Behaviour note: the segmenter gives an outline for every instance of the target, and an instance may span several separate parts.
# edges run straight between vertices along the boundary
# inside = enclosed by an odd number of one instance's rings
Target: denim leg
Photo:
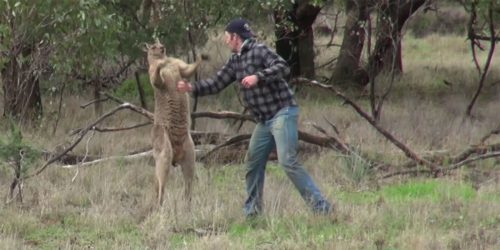
[[[245,203],[244,211],[247,216],[258,215],[262,210],[263,189],[265,177],[265,168],[268,157],[274,146],[274,141],[270,129],[262,123],[258,123],[255,128],[251,137],[248,151],[246,157],[247,164],[246,167],[246,184],[248,197]]]
[[[269,121],[271,126],[277,149],[279,163],[284,169],[286,173],[308,205],[310,205],[314,212],[325,213],[329,212],[331,205],[322,195],[320,191],[311,177],[298,160],[297,154],[298,140],[298,132],[297,127],[298,111],[298,107],[288,107],[287,110],[282,110],[283,112],[278,113],[273,120]]]

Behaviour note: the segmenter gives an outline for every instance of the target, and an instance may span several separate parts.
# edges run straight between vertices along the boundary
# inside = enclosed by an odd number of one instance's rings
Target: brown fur
[[[193,141],[189,132],[190,121],[189,106],[189,99],[187,94],[176,91],[177,82],[183,78],[187,78],[193,75],[201,61],[201,59],[192,64],[188,64],[179,59],[168,57],[166,55],[164,46],[157,40],[155,44],[150,45],[146,45],[148,54],[149,72],[150,81],[154,89],[155,100],[154,123],[151,133],[153,149],[153,154],[155,161],[157,200],[159,207],[162,203],[165,184],[171,166],[178,164],[182,167],[182,171],[185,183],[185,196],[190,201],[192,183],[194,175],[195,155]]]

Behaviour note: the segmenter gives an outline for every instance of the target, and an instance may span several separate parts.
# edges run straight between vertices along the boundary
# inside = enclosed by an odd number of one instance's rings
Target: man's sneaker
[[[319,201],[316,205],[314,205],[312,209],[314,214],[319,215],[328,215],[332,213],[333,213],[333,207],[328,201],[324,200],[321,200],[323,201]]]

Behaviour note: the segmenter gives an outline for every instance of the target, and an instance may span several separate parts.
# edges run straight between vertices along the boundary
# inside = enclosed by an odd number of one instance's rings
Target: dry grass
[[[328,217],[316,217],[310,213],[277,163],[269,163],[265,189],[265,216],[253,221],[246,221],[241,209],[245,197],[243,165],[226,165],[208,170],[199,164],[191,209],[187,210],[182,196],[183,184],[180,169],[175,168],[169,179],[164,206],[159,210],[150,210],[153,203],[153,167],[147,158],[132,161],[118,160],[76,170],[63,169],[54,164],[40,176],[25,182],[25,203],[0,204],[0,249],[79,249],[84,248],[111,249],[500,249],[500,191],[498,162],[492,160],[459,169],[450,176],[436,180],[421,178],[395,178],[382,182],[373,178],[374,174],[359,158],[342,156],[326,149],[317,155],[302,160],[328,198],[336,203],[336,213]],[[384,107],[381,124],[421,155],[439,151],[455,153],[476,142],[488,131],[498,126],[499,91],[497,86],[489,86],[475,109],[475,119],[464,122],[462,116],[478,77],[474,70],[463,38],[433,36],[423,39],[405,39],[405,75],[395,81],[395,86]],[[379,134],[348,106],[329,93],[311,90],[298,93],[301,109],[300,128],[317,134],[309,123],[313,122],[330,129],[324,117],[337,125],[346,141],[372,155],[394,163],[405,161],[403,154]],[[90,98],[75,95],[66,98],[60,128],[54,137],[50,133],[54,121],[46,120],[41,129],[26,130],[25,138],[40,148],[52,149],[68,139],[67,133],[72,129],[83,126],[95,117],[92,110],[81,110],[78,106]],[[137,130],[110,134],[96,134],[89,140],[88,149],[91,154],[120,155],[149,145],[149,127]],[[199,110],[240,109],[230,89],[218,96],[200,99]],[[235,132],[235,128],[225,121],[198,120],[196,130]],[[124,111],[106,123],[115,126],[139,123],[142,118]],[[5,198],[11,173],[6,169],[0,169],[0,196]],[[85,153],[88,136],[74,152]],[[331,52],[325,50],[317,60],[326,60]],[[367,99],[354,97],[368,110]],[[378,80],[381,86],[387,86],[389,81],[381,76]],[[208,51],[219,51],[220,45],[212,44]],[[452,87],[442,84],[443,78],[454,83]],[[493,71],[489,79],[498,79],[499,72]],[[243,132],[251,132],[251,124],[244,126]],[[217,67],[205,66],[206,74]],[[225,58],[216,53],[212,58]],[[424,54],[429,50],[440,52]],[[222,62],[215,59],[214,66]],[[497,142],[498,136],[490,141]],[[105,111],[113,106],[108,104]]]

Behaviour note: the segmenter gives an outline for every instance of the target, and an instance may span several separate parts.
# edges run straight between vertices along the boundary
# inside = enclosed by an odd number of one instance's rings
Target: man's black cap
[[[240,18],[236,18],[238,19],[233,19],[226,27],[225,31],[229,32],[230,33],[235,33],[239,35],[242,39],[246,39],[252,37],[256,37],[253,33],[247,20]]]

